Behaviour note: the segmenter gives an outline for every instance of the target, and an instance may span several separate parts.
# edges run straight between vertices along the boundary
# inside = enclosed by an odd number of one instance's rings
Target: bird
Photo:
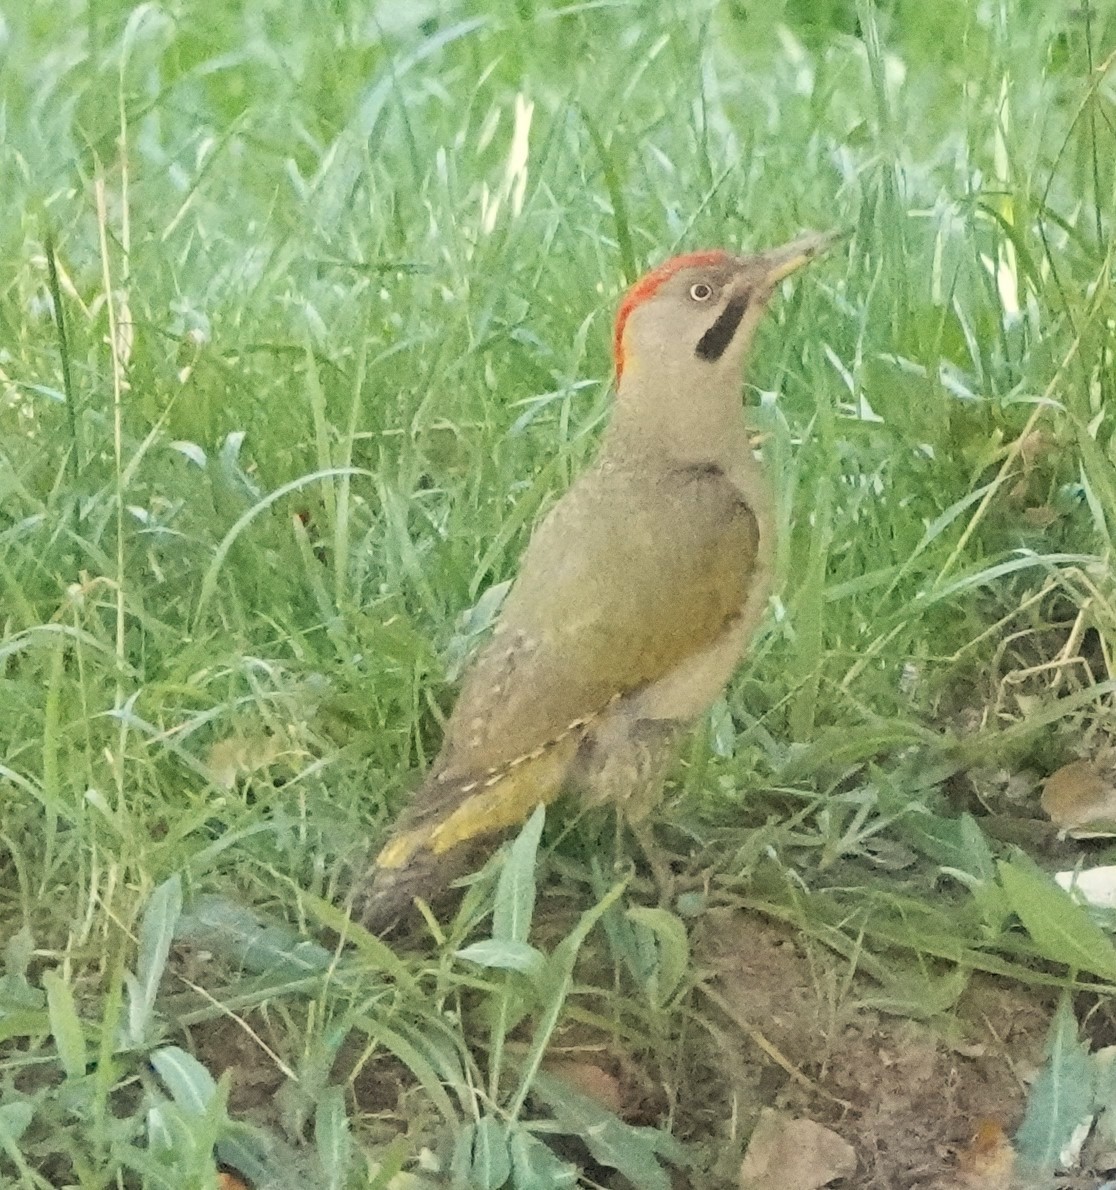
[[[506,833],[567,790],[578,792],[586,804],[614,803],[637,831],[660,796],[681,735],[722,695],[772,595],[775,525],[773,489],[751,445],[742,414],[743,367],[757,326],[781,281],[830,247],[837,235],[807,233],[778,248],[742,255],[720,249],[679,254],[650,271],[629,288],[619,304],[612,341],[615,375],[613,406],[595,458],[535,527],[491,634],[468,665],[437,756],[354,895],[353,915],[375,935],[392,931],[420,898],[430,903],[476,866]]]

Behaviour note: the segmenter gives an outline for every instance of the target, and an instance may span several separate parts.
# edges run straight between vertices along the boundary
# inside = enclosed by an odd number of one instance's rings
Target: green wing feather
[[[458,874],[445,858],[473,841],[523,822],[537,804],[556,798],[586,730],[616,700],[667,675],[681,662],[716,641],[743,609],[755,572],[759,543],[758,521],[735,487],[715,468],[689,468],[672,472],[655,484],[597,467],[585,474],[535,531],[492,637],[472,662],[447,727],[443,748],[429,777],[417,791],[380,856],[363,917],[374,928],[407,908],[412,895],[430,895]],[[617,516],[616,502],[640,500],[640,517]]]

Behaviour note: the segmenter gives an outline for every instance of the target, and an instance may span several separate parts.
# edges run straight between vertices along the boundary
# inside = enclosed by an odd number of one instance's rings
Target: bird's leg
[[[649,866],[657,889],[659,905],[666,908],[674,903],[675,879],[667,854],[656,842],[650,814],[661,803],[664,786],[675,756],[679,724],[673,720],[641,719],[633,722],[630,736],[632,749],[637,757],[635,768],[638,775],[630,794],[624,803],[624,813],[633,837]]]
[[[635,873],[636,865],[629,851],[625,834],[625,818],[621,807],[617,806],[614,818],[613,867],[616,878],[630,879]]]
[[[586,791],[592,803],[612,802],[617,808],[615,856],[624,854],[623,827],[625,822],[652,872],[661,904],[669,904],[673,896],[673,876],[664,853],[656,845],[648,818],[652,809],[659,803],[667,774],[674,757],[674,745],[680,725],[670,720],[645,719],[619,714],[598,727],[579,754],[573,780]]]
[[[630,831],[651,870],[658,895],[658,905],[663,908],[670,908],[673,904],[675,896],[675,877],[667,855],[655,840],[653,827],[649,818],[627,821]]]

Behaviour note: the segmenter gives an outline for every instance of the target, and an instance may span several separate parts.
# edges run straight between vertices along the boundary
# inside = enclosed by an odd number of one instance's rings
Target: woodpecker
[[[500,835],[569,788],[591,803],[616,802],[627,821],[638,826],[660,795],[680,734],[711,706],[735,670],[771,596],[774,522],[772,491],[747,437],[741,409],[742,368],[756,328],[779,283],[828,247],[836,236],[812,234],[752,256],[717,250],[679,255],[651,271],[630,288],[619,305],[613,340],[616,383],[613,411],[595,459],[536,527],[489,639],[472,660],[447,725],[440,753],[377,857],[373,872],[356,897],[355,912],[368,929],[382,934],[407,912],[417,895],[429,901],[480,861]]]

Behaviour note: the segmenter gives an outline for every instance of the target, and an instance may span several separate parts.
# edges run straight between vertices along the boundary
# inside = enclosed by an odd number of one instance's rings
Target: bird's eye
[[[703,302],[708,300],[713,295],[713,289],[708,283],[702,282],[697,282],[691,286],[689,292],[690,296],[694,301]]]

